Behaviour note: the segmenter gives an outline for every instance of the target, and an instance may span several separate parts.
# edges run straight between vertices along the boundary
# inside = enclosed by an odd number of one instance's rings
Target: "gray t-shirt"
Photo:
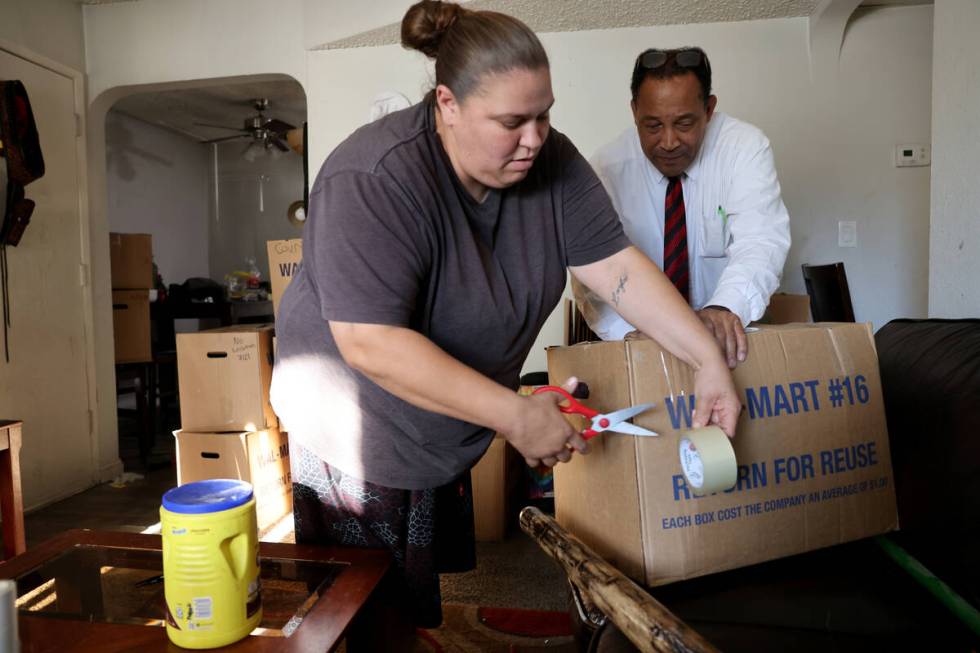
[[[282,299],[277,324],[277,357],[272,390],[273,405],[290,437],[332,465],[365,480],[394,488],[419,489],[444,485],[472,465],[487,448],[492,434],[484,427],[420,409],[386,391],[343,361],[326,322],[330,321],[395,325],[415,329],[455,358],[507,387],[517,389],[520,369],[542,325],[560,299],[566,281],[566,266],[592,263],[618,252],[629,244],[610,201],[591,168],[566,137],[552,128],[532,169],[522,182],[502,190],[493,190],[478,204],[463,188],[436,133],[432,104],[424,102],[360,128],[333,151],[322,167],[310,195],[310,213],[304,233],[303,262]]]

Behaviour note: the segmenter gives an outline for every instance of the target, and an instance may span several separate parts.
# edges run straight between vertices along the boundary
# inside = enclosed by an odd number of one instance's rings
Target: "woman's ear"
[[[458,121],[459,111],[459,105],[452,91],[447,86],[440,84],[435,88],[435,99],[437,108],[439,111],[441,120],[448,126],[452,126]]]

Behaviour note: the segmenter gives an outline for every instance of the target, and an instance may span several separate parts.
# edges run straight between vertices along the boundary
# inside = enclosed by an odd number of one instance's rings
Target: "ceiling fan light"
[[[243,153],[243,157],[246,161],[250,162],[254,162],[257,156],[262,150],[262,146],[255,141],[251,141]]]

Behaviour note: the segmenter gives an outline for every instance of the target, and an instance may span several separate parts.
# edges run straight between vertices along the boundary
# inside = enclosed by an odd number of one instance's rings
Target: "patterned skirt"
[[[395,489],[361,480],[331,466],[310,451],[291,443],[290,450],[293,487],[293,503],[296,543],[351,546],[388,549],[396,564],[396,581],[416,627],[436,628],[442,620],[439,573],[468,571],[475,567],[475,545],[471,480],[468,471],[449,484],[436,488],[420,490]]]

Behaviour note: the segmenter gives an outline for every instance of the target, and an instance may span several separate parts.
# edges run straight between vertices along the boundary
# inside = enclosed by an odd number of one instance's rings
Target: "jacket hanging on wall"
[[[11,324],[8,285],[6,245],[15,246],[20,242],[35,207],[34,202],[25,197],[24,187],[44,175],[44,163],[35,121],[25,87],[19,80],[0,81],[0,211],[2,218],[0,225],[0,284],[2,288],[2,297],[5,357],[9,363],[8,330]]]

